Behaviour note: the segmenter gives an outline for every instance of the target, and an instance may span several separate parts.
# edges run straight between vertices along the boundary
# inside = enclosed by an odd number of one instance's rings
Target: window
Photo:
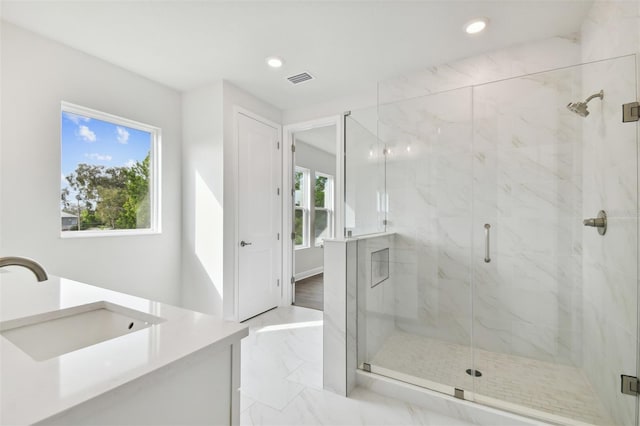
[[[309,191],[309,170],[301,167],[296,167],[294,176],[295,202],[294,228],[295,240],[295,248],[305,248],[309,246]]]
[[[320,246],[326,238],[332,238],[333,220],[333,177],[322,173],[316,172],[315,180],[314,203],[314,240],[315,246]]]
[[[63,237],[78,236],[121,235],[159,232],[159,155],[160,129],[108,114],[63,102],[61,112],[61,232]]]
[[[313,174],[314,180],[311,186],[311,170],[296,166],[294,177],[294,189],[295,199],[294,224],[295,248],[319,247],[325,239],[333,237],[333,177],[326,174],[317,172]]]

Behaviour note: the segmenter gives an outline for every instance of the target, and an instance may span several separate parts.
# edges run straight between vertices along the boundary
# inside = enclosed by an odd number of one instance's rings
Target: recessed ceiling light
[[[282,59],[278,57],[273,56],[271,57],[266,58],[266,62],[270,67],[274,68],[278,68],[282,67],[283,63],[283,61]]]
[[[471,34],[477,34],[483,31],[486,27],[488,23],[488,19],[486,18],[477,18],[468,22],[464,27],[466,33]]]

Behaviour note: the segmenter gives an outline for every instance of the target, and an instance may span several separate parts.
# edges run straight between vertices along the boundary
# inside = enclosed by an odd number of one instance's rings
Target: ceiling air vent
[[[299,74],[291,76],[287,78],[292,84],[297,84],[305,82],[313,79],[314,77],[308,73],[304,72]]]

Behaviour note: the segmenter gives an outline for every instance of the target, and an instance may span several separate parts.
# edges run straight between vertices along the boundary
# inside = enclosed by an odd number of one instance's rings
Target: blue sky
[[[62,188],[67,186],[64,176],[74,172],[78,164],[83,163],[113,167],[125,166],[137,161],[142,161],[150,150],[152,135],[147,132],[67,112],[62,112],[62,174],[61,178]]]

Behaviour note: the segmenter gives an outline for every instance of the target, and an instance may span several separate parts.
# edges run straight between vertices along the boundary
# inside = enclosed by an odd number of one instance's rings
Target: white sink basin
[[[35,360],[42,361],[89,346],[127,334],[135,332],[165,321],[165,319],[108,302],[102,301],[32,316],[0,322],[0,334],[6,338]]]

